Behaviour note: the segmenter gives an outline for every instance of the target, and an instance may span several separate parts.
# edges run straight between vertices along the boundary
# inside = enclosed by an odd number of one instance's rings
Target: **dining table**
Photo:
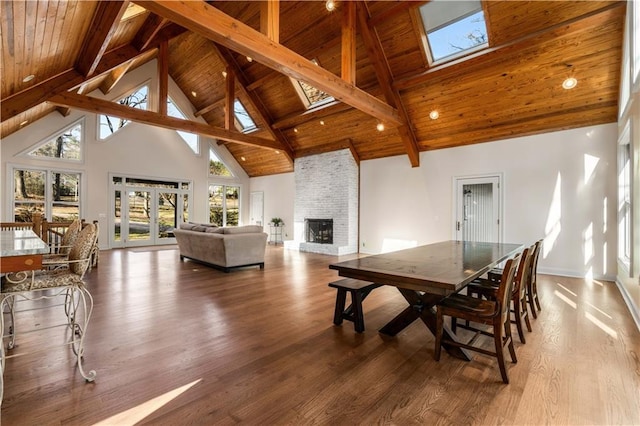
[[[384,335],[395,336],[419,318],[435,336],[436,332],[436,318],[435,305],[444,298],[465,288],[470,282],[488,272],[494,267],[525,248],[523,244],[461,241],[449,240],[392,252],[366,256],[330,264],[329,268],[337,271],[340,276],[396,287],[409,305],[378,331]],[[450,355],[470,361],[471,357],[467,350],[446,343],[444,338],[443,347]],[[445,336],[454,341],[459,340],[446,324],[444,330]]]
[[[49,252],[49,246],[32,230],[0,230],[0,274],[17,273],[25,271],[34,271],[42,268],[42,263],[43,255]]]

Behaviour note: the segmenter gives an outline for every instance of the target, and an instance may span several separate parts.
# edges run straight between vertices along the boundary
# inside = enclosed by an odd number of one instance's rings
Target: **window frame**
[[[54,204],[58,203],[53,198],[52,177],[54,173],[60,173],[78,175],[78,184],[79,188],[77,192],[78,200],[77,204],[78,210],[78,218],[82,218],[84,211],[84,201],[86,197],[85,190],[86,186],[85,177],[85,173],[81,170],[77,170],[52,167],[44,167],[19,164],[9,164],[7,168],[9,192],[12,197],[7,197],[9,205],[8,211],[11,215],[12,221],[15,221],[16,209],[16,204],[43,204],[43,217],[53,220]],[[15,196],[16,192],[16,188],[15,173],[21,170],[42,172],[45,174],[44,185],[44,200],[40,203],[17,200]]]
[[[414,24],[419,35],[427,63],[429,67],[440,65],[446,63],[462,58],[467,57],[479,51],[486,49],[490,46],[489,33],[486,21],[485,11],[480,0],[480,7],[472,12],[467,13],[445,23],[430,31],[426,29],[425,23],[422,17],[421,9],[429,4],[427,3],[413,9]],[[456,23],[476,14],[478,11],[482,13],[486,31],[487,41],[456,53],[435,60],[429,39],[429,34]]]
[[[218,182],[210,180],[207,186],[207,213],[208,223],[211,223],[211,191],[212,187],[223,187],[222,193],[224,194],[222,205],[223,214],[223,220],[221,224],[215,224],[219,226],[242,226],[242,215],[243,207],[242,203],[243,185],[239,183]],[[238,187],[238,212],[237,225],[228,225],[227,214],[227,206],[226,199],[227,189],[231,187]]]
[[[633,148],[631,142],[631,121],[629,120],[625,125],[618,140],[617,149],[617,185],[618,189],[617,206],[617,230],[618,240],[617,257],[619,262],[631,273],[631,267],[633,256],[633,194]]]
[[[124,92],[120,95],[111,100],[111,102],[118,103],[123,99],[128,96],[140,90],[144,87],[148,88],[147,89],[147,100],[146,109],[138,108],[134,108],[149,112],[149,108],[151,100],[151,81],[147,80],[133,89]],[[105,137],[101,137],[101,116],[120,118],[114,116],[110,116],[106,114],[96,114],[96,140],[100,142],[104,142],[109,140],[113,135],[117,134],[121,130],[127,127],[133,121],[129,120],[123,126],[118,128],[113,132]]]
[[[236,127],[241,133],[248,134],[259,130],[257,123],[251,115],[246,107],[239,98],[234,98],[234,122]],[[245,127],[242,122],[238,117],[237,107],[238,103],[242,109],[246,114],[246,115],[253,124],[253,127],[249,126],[250,127]]]
[[[84,116],[79,119],[44,138],[19,153],[18,156],[24,157],[31,160],[42,161],[50,161],[74,164],[84,164],[84,156],[86,133],[85,118]],[[62,134],[79,125],[80,127],[80,133],[81,137],[80,144],[80,158],[76,159],[31,155],[30,153],[44,145],[49,143]]]
[[[329,94],[319,89],[314,88],[327,95],[327,97],[321,100],[316,102],[312,102],[307,95],[305,90],[302,86],[302,84],[306,84],[311,87],[313,86],[290,77],[290,79],[295,90],[304,105],[306,110],[312,110],[335,101],[335,98]],[[320,62],[317,58],[313,58],[309,60],[317,66],[320,66]]]

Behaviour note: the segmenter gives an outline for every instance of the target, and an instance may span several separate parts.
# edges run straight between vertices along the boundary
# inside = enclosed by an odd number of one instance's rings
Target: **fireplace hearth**
[[[333,219],[305,219],[305,238],[307,243],[328,244],[333,244]]]

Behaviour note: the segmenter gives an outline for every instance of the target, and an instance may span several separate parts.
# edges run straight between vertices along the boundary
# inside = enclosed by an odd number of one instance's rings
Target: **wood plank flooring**
[[[87,276],[96,303],[87,337],[85,368],[98,371],[96,383],[85,383],[78,372],[70,348],[59,346],[7,360],[1,419],[4,425],[62,424],[83,425],[100,424],[119,425],[139,423],[176,425],[277,424],[529,424],[640,424],[640,335],[614,283],[539,275],[542,309],[524,346],[515,338],[518,364],[508,364],[511,385],[503,385],[495,359],[476,354],[470,363],[443,354],[440,363],[433,360],[434,338],[419,320],[393,339],[376,331],[406,306],[396,288],[384,287],[374,290],[364,303],[366,332],[357,335],[349,321],[338,327],[332,324],[335,291],[326,285],[337,276],[328,266],[336,257],[295,252],[268,246],[265,270],[250,268],[224,273],[190,261],[179,262],[178,251],[172,246],[160,248],[101,251],[100,265]],[[64,331],[49,330],[17,337],[20,353],[64,341]],[[21,313],[19,326],[45,325],[61,314],[61,308],[50,313]]]

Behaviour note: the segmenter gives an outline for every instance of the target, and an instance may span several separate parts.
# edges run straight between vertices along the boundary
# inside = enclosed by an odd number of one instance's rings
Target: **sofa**
[[[218,227],[210,224],[184,223],[173,231],[178,244],[181,260],[187,258],[227,272],[234,268],[249,266],[258,266],[263,270],[267,238],[267,234],[260,225],[253,225],[234,227]]]

